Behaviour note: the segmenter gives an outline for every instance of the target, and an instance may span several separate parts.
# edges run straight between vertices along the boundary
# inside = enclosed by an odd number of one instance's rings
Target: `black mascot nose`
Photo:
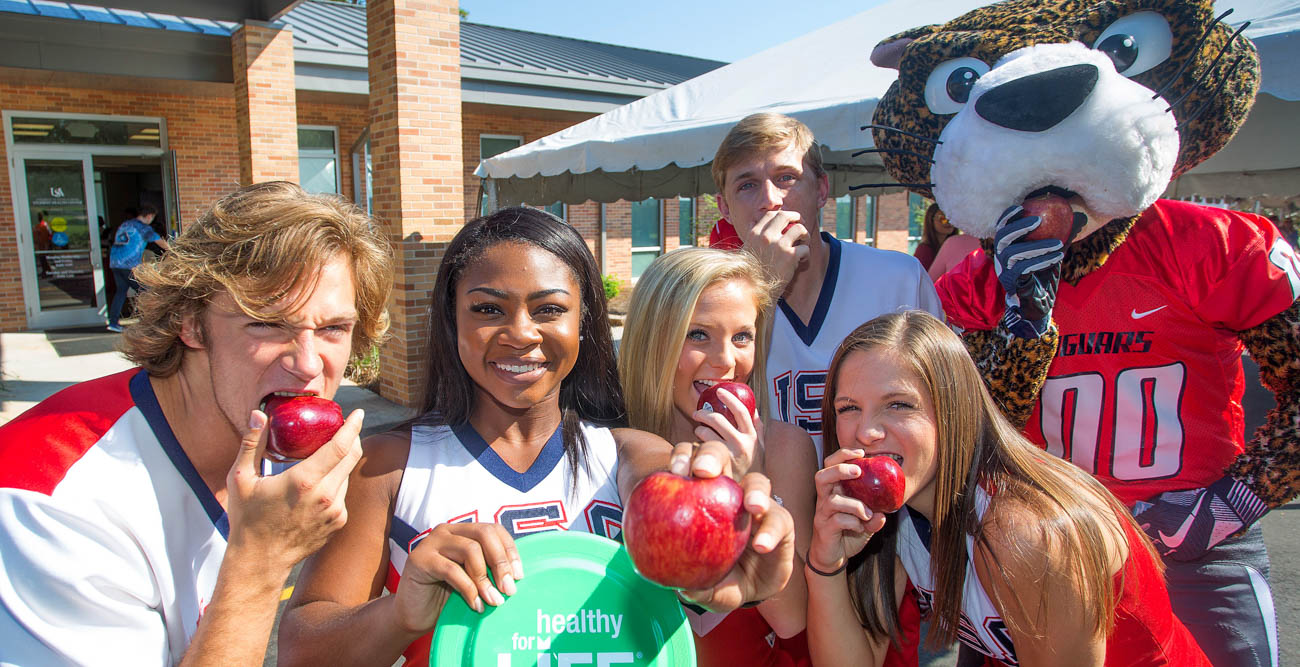
[[[1099,75],[1097,67],[1090,64],[1076,64],[1033,74],[1001,84],[984,93],[975,103],[975,109],[979,116],[992,123],[1009,129],[1030,132],[1040,132],[1052,128],[1067,117],[1085,101],[1096,85]]]

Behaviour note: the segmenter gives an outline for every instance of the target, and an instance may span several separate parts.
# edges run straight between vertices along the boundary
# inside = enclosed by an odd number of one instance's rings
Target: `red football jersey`
[[[1223,476],[1225,469],[1244,448],[1242,345],[1236,333],[1258,325],[1288,308],[1300,294],[1300,270],[1294,251],[1269,221],[1255,215],[1161,199],[1141,215],[1129,235],[1104,265],[1074,284],[1061,283],[1053,315],[1060,336],[1056,355],[1025,432],[1030,439],[1097,476],[1120,500],[1129,505],[1167,491],[1203,487]],[[963,329],[988,330],[996,326],[1004,311],[1004,294],[988,256],[977,252],[940,279],[936,287],[950,324]]]

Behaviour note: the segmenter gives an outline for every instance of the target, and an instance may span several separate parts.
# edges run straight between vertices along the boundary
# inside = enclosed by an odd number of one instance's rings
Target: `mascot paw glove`
[[[1233,477],[1225,477],[1204,488],[1166,492],[1155,498],[1153,503],[1139,502],[1135,508],[1135,518],[1144,531],[1151,537],[1158,552],[1165,557],[1181,561],[1191,561],[1199,559],[1209,550],[1227,538],[1246,529],[1267,511],[1267,506],[1243,483]]]
[[[1001,324],[1004,328],[1018,338],[1037,339],[1048,331],[1051,312],[1054,305],[1064,253],[1064,243],[1054,238],[1031,240],[1024,239],[1042,224],[1041,218],[1034,216],[1019,216],[1024,209],[1017,205],[1006,209],[999,218],[994,239],[994,266],[999,280],[1005,291],[1006,310]]]

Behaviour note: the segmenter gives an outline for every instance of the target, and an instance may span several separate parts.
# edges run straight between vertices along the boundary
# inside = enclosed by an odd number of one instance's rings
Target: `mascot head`
[[[1135,216],[1154,202],[1174,178],[1223,148],[1244,121],[1258,89],[1259,63],[1253,45],[1216,18],[1209,0],[1008,0],[967,13],[947,23],[912,29],[883,41],[871,54],[874,65],[899,69],[899,77],[876,106],[874,124],[873,136],[891,175],[914,190],[935,200],[955,226],[980,238],[990,238],[1001,211],[1034,195],[1060,196],[1090,216],[1083,237],[1110,220]]]

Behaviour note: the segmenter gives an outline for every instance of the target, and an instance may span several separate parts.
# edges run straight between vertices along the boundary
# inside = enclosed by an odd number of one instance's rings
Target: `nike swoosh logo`
[[[1171,536],[1163,533],[1163,531],[1156,531],[1159,537],[1166,547],[1172,549],[1176,549],[1181,545],[1192,525],[1193,521],[1200,506],[1204,501],[1204,496],[1202,496],[1182,524],[1177,532]]]
[[[1167,304],[1153,309],[1139,313],[1136,309],[1131,310],[1131,315],[1132,319],[1136,320],[1141,319],[1165,308],[1167,308]]]

